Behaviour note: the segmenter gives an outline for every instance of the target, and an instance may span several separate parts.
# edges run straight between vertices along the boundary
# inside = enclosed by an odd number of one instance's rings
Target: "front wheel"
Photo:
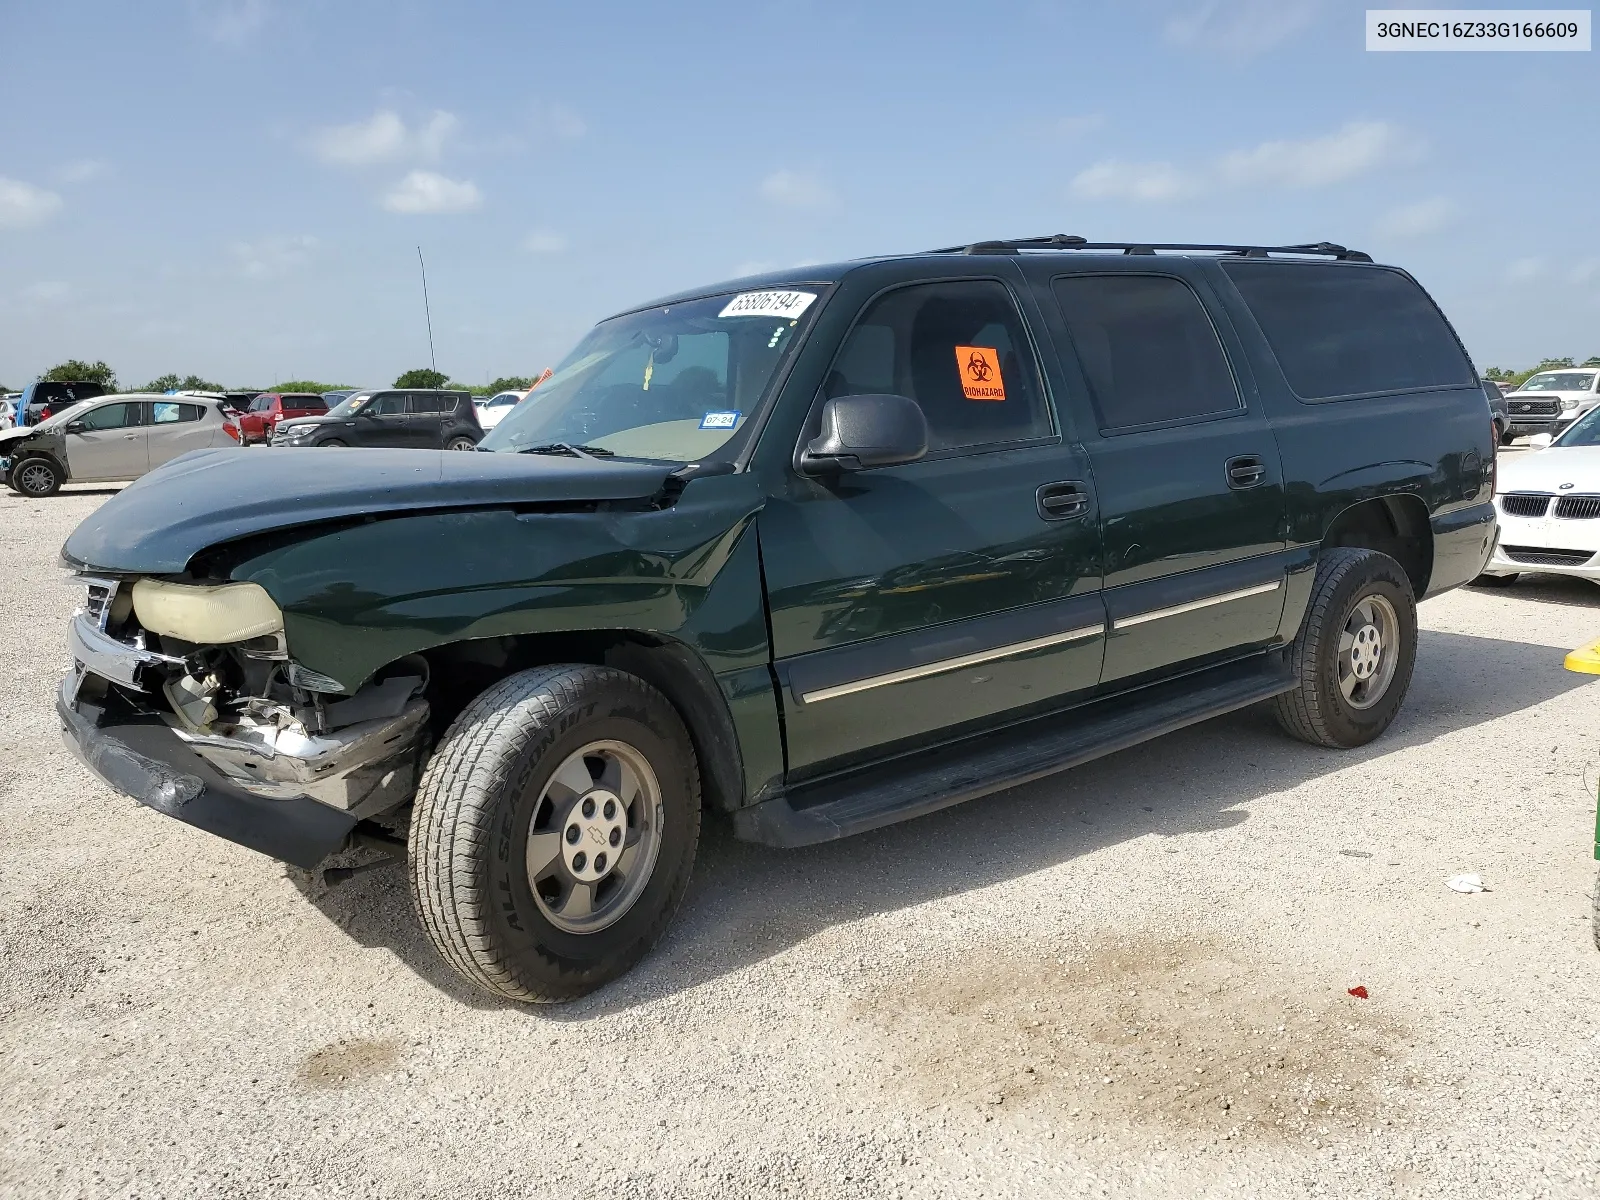
[[[1303,741],[1334,748],[1353,748],[1374,740],[1388,728],[1405,698],[1414,666],[1417,637],[1415,600],[1408,576],[1396,560],[1369,549],[1337,548],[1322,553],[1303,625],[1289,652],[1289,664],[1297,682],[1294,689],[1274,699],[1274,713],[1282,729]]]
[[[472,983],[513,1001],[548,1002],[578,998],[623,974],[643,957],[664,932],[687,888],[700,830],[700,780],[694,750],[678,713],[662,695],[639,678],[614,669],[561,664],[517,672],[483,693],[452,724],[428,765],[418,790],[410,830],[410,876],[413,901],[427,935],[443,958]]]
[[[11,487],[22,495],[38,498],[52,496],[58,492],[65,481],[64,473],[52,460],[38,456],[23,459],[13,465],[10,477]]]

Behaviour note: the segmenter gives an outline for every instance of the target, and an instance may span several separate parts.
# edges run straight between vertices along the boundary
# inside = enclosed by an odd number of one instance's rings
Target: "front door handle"
[[[1063,520],[1083,516],[1090,510],[1090,498],[1086,488],[1081,481],[1064,481],[1041,486],[1036,492],[1037,510],[1041,518],[1047,521]]]
[[[1257,455],[1243,455],[1228,460],[1226,467],[1228,486],[1234,490],[1248,489],[1261,483],[1266,478],[1266,467],[1262,458]]]

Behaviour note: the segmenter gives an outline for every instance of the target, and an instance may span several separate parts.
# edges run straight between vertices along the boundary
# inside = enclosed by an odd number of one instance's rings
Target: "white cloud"
[[[1384,237],[1407,238],[1423,236],[1437,232],[1447,226],[1456,214],[1457,206],[1453,201],[1443,197],[1436,197],[1396,208],[1383,216],[1377,223],[1377,232]]]
[[[67,283],[59,281],[42,281],[25,288],[22,294],[25,300],[41,304],[58,304],[69,298],[72,290]]]
[[[1111,160],[1096,164],[1079,173],[1072,182],[1071,189],[1074,195],[1088,200],[1130,200],[1146,202],[1164,202],[1191,196],[1203,190],[1203,182],[1166,162],[1135,163]]]
[[[240,273],[247,278],[258,279],[278,278],[296,271],[308,263],[318,241],[309,234],[271,237],[252,242],[236,242],[227,247]]]
[[[1105,125],[1106,120],[1103,114],[1084,114],[1059,117],[1049,125],[1050,133],[1062,138],[1075,138],[1100,129]]]
[[[1507,269],[1507,277],[1514,281],[1527,281],[1538,277],[1545,272],[1546,264],[1542,258],[1534,256],[1515,259]]]
[[[1319,0],[1205,0],[1198,4],[1189,3],[1187,11],[1168,19],[1165,28],[1166,38],[1175,44],[1218,51],[1235,58],[1251,57],[1286,41],[1311,23],[1321,6]]]
[[[530,233],[524,240],[522,244],[524,250],[530,253],[544,255],[560,253],[567,248],[567,239],[562,235],[546,230],[537,230]]]
[[[458,213],[474,210],[482,205],[482,193],[472,181],[456,181],[430,171],[414,170],[397,183],[383,198],[383,207],[392,212],[410,215]]]
[[[760,194],[770,202],[786,208],[815,210],[831,207],[836,199],[831,189],[814,173],[781,169],[768,175],[759,185]]]
[[[436,161],[460,122],[449,112],[435,111],[425,122],[410,128],[400,115],[388,108],[375,113],[370,119],[321,129],[311,137],[311,150],[326,163],[342,166],[360,166],[401,161]]]
[[[1396,127],[1385,121],[1351,122],[1332,134],[1300,141],[1284,140],[1265,142],[1249,150],[1234,151],[1223,158],[1219,173],[1229,183],[1239,186],[1265,185],[1298,188],[1323,186],[1353,178],[1394,160],[1402,154],[1404,140]]]
[[[552,133],[561,140],[577,140],[587,133],[587,125],[580,115],[570,108],[560,104],[550,106],[545,115],[545,121]]]
[[[190,0],[189,6],[192,17],[203,34],[218,42],[236,45],[248,40],[264,26],[270,14],[269,0]]]
[[[1600,277],[1600,258],[1591,257],[1574,263],[1568,270],[1568,278],[1575,284],[1582,285]]]
[[[89,182],[106,174],[110,168],[105,163],[97,160],[85,159],[66,163],[55,172],[56,176],[63,184],[79,184]]]
[[[0,176],[0,228],[20,228],[39,224],[55,214],[63,206],[60,195],[25,182]]]

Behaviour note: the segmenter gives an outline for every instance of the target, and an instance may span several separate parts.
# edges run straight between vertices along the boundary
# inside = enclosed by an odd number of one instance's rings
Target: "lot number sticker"
[[[740,317],[780,317],[792,319],[798,318],[816,298],[816,294],[797,291],[760,291],[741,294],[733,298],[719,313],[719,318]]]
[[[741,415],[740,411],[706,412],[699,426],[701,430],[712,429],[720,429],[731,430],[735,428]]]
[[[1001,402],[1006,398],[997,349],[988,347],[956,346],[955,353],[965,399],[970,401]]]

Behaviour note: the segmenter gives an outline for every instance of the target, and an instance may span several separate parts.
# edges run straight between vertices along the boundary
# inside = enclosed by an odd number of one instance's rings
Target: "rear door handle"
[[[1229,488],[1236,490],[1241,490],[1253,487],[1261,483],[1266,476],[1266,467],[1262,458],[1257,455],[1245,455],[1229,459],[1226,465],[1226,471]]]
[[[1079,481],[1064,481],[1041,486],[1036,492],[1037,510],[1041,518],[1047,521],[1065,520],[1085,515],[1090,510],[1090,497],[1084,484]]]

